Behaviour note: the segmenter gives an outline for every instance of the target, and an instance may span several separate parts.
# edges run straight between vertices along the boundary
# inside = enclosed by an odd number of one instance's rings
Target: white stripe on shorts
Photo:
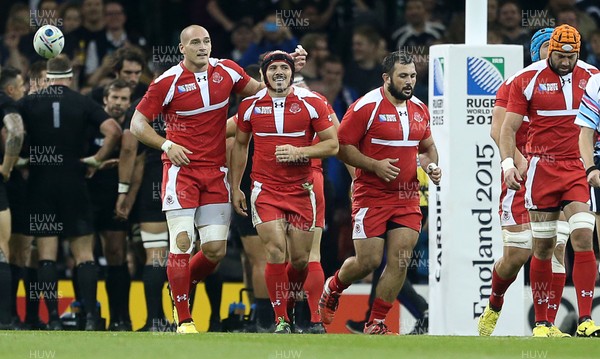
[[[352,235],[352,239],[362,239],[367,238],[364,227],[364,219],[366,215],[369,208],[360,208],[357,212],[354,219],[354,227]]]
[[[256,208],[255,203],[262,189],[262,183],[258,182],[259,181],[254,181],[254,186],[251,193],[250,203],[251,205],[252,218],[252,222],[255,227],[259,224],[263,223],[257,212]]]
[[[513,216],[512,209],[514,198],[516,191],[508,188],[506,194],[501,204],[502,213],[501,216],[501,226],[515,225],[516,222]]]
[[[527,173],[527,179],[525,185],[526,189],[525,196],[525,206],[528,210],[533,209],[537,209],[537,206],[532,202],[531,192],[537,165],[540,158],[535,156],[530,159],[529,166]]]
[[[171,165],[168,170],[167,180],[162,206],[163,211],[178,209],[182,208],[178,200],[176,186],[178,173],[180,170],[180,166]]]

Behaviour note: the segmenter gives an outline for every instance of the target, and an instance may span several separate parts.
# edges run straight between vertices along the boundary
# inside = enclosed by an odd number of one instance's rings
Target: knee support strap
[[[502,231],[502,235],[504,246],[511,247],[526,249],[532,249],[532,234],[531,230],[527,230],[518,232],[513,232],[503,229]]]
[[[572,232],[577,229],[588,229],[593,231],[595,223],[595,218],[593,214],[586,212],[579,212],[581,213],[576,213],[569,218],[568,223],[569,221],[570,231]]]
[[[535,222],[531,222],[530,224],[533,238],[548,239],[555,237],[557,234],[557,221],[555,220],[553,221]]]
[[[193,251],[194,235],[194,217],[195,209],[184,209],[180,210],[172,210],[166,212],[166,216],[170,239],[170,244],[169,248],[171,253],[176,254],[189,254]],[[186,232],[189,240],[189,247],[184,253],[177,245],[177,235],[182,232]]]
[[[570,227],[568,222],[566,221],[559,221],[561,220],[557,221],[557,240],[556,245],[564,245],[566,244],[570,234]]]
[[[152,233],[143,231],[141,231],[141,238],[143,243],[143,247],[146,249],[150,248],[154,248],[169,247],[169,232],[156,233]]]

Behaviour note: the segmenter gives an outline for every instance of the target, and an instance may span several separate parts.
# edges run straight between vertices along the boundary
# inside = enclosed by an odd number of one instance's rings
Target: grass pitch
[[[0,358],[22,359],[101,358],[115,359],[122,358],[162,358],[214,358],[218,359],[235,358],[281,359],[336,358],[363,358],[367,359],[384,358],[478,358],[540,359],[551,358],[597,358],[600,341],[588,338],[544,339],[513,337],[487,337],[401,336],[332,335],[292,335],[205,333],[184,336],[171,333],[154,333],[72,332],[23,332],[0,332]]]

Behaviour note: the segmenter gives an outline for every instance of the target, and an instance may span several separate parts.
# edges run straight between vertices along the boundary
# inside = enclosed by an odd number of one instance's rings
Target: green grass
[[[561,358],[596,358],[600,342],[595,339],[577,338],[557,339],[541,339],[510,337],[488,337],[401,336],[391,337],[356,335],[297,335],[204,333],[195,335],[177,335],[170,333],[154,334],[150,333],[68,332],[0,332],[0,358],[23,359],[97,358],[110,359],[127,358],[196,359],[257,358],[261,359],[356,358],[372,359],[381,358],[445,358],[503,358],[526,359]]]

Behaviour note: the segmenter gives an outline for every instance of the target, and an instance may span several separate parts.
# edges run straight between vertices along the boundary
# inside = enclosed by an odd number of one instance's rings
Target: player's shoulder
[[[595,73],[597,74],[592,75],[589,79],[586,86],[586,94],[592,98],[594,100],[600,102],[600,73]]]
[[[241,101],[241,104],[248,104],[260,99],[262,99],[266,97],[268,93],[267,90],[267,88],[262,88],[264,89],[259,90],[256,94],[246,97]]]
[[[428,112],[428,108],[426,104],[418,98],[416,96],[412,96],[407,103],[412,104],[417,108],[423,112]]]
[[[509,83],[513,81],[518,78],[533,78],[537,74],[547,69],[550,69],[546,60],[540,60],[529,65],[523,69],[519,71],[509,79],[513,79]]]
[[[171,79],[178,78],[181,76],[184,71],[184,69],[181,63],[181,62],[177,64],[168,69],[155,79],[152,84],[155,84],[170,83],[167,79]],[[163,81],[163,80],[167,80],[168,81]]]
[[[305,88],[296,86],[293,85],[293,93],[297,98],[302,99],[310,103],[322,103],[326,104],[326,98],[323,96],[315,92]]]
[[[228,59],[209,58],[209,65],[216,69],[220,69],[225,71],[233,77],[240,76],[245,72],[235,61]]]
[[[377,106],[382,102],[384,98],[381,87],[375,89],[370,91],[356,101],[353,105],[353,111],[356,112],[372,109]]]
[[[10,97],[3,92],[0,92],[0,108],[3,108],[7,106],[13,106],[15,103],[15,101]]]
[[[599,69],[594,66],[581,60],[577,60],[576,67],[584,73],[584,76],[590,76],[590,77],[595,74],[599,73]]]

